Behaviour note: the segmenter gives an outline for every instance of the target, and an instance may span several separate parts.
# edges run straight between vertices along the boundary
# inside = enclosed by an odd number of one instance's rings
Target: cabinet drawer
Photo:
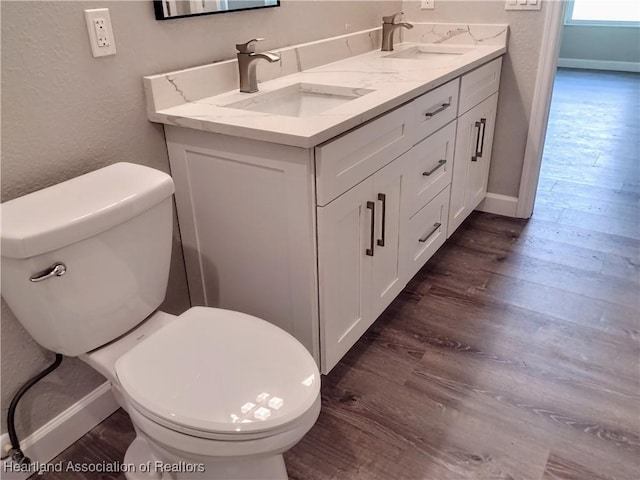
[[[401,107],[333,140],[319,146],[315,148],[317,202],[318,206],[324,206],[343,193],[387,164],[406,151],[412,145],[408,126],[411,119],[412,103]]]
[[[405,201],[408,206],[408,215],[411,216],[417,212],[434,198],[436,194],[450,184],[452,176],[454,153],[454,146],[456,131],[456,122],[452,121],[448,125],[415,146],[406,154],[410,157],[408,163],[407,185]]]
[[[414,140],[412,144],[416,144],[451,121],[456,118],[458,103],[459,79],[455,79],[419,97],[412,102],[414,106],[414,119],[411,126],[413,130],[412,135]]]
[[[428,204],[410,219],[404,241],[403,256],[406,281],[415,275],[446,240],[450,188],[447,186]]]
[[[461,82],[459,107],[458,114],[461,115],[494,93],[498,91],[500,80],[502,58],[499,58],[487,64],[482,66],[463,76]]]

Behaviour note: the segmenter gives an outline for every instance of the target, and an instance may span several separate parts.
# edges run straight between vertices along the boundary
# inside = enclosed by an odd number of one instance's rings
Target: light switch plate
[[[541,6],[542,0],[505,0],[505,10],[526,10],[531,11],[536,10],[540,10]]]
[[[107,8],[101,8],[99,9],[90,9],[84,10],[86,23],[93,56],[98,57],[112,55],[116,54],[116,50],[115,41],[112,29],[109,11]]]

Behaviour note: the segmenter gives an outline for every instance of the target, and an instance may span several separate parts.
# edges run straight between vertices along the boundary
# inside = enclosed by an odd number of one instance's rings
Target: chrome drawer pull
[[[385,246],[386,216],[386,195],[379,192],[378,196],[378,200],[382,202],[382,225],[381,238],[377,240],[377,245],[383,247]]]
[[[370,248],[366,249],[366,255],[374,257],[374,247],[375,225],[375,203],[367,200],[366,208],[371,210],[371,216],[370,239]]]
[[[480,122],[475,122],[475,127],[478,128],[477,138],[476,139],[475,154],[471,157],[471,161],[476,162],[478,158],[482,158],[484,147],[484,140],[486,128],[486,118],[481,118]]]
[[[30,282],[40,282],[53,277],[65,275],[66,271],[66,265],[60,262],[53,265],[47,269],[34,275],[30,277]]]
[[[432,112],[428,112],[424,114],[427,118],[431,118],[441,112],[445,110],[451,106],[451,103],[443,103],[438,109]]]
[[[429,176],[432,174],[441,167],[447,163],[447,161],[446,159],[442,159],[440,160],[439,160],[437,165],[429,171],[425,172],[422,173],[423,176]]]
[[[486,118],[481,118],[482,130],[482,137],[481,141],[480,150],[478,154],[478,157],[482,157],[484,152],[484,145],[486,129]]]
[[[435,222],[434,227],[431,231],[421,238],[418,241],[423,243],[425,242],[433,235],[438,231],[441,226],[441,223],[436,223]]]

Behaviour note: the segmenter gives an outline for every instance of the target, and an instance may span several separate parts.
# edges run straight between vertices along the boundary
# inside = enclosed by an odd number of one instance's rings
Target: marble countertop
[[[400,58],[384,58],[392,52],[373,51],[264,82],[259,84],[260,91],[252,94],[242,93],[236,90],[190,101],[176,86],[174,80],[166,77],[184,98],[183,103],[165,108],[149,108],[148,115],[150,120],[159,123],[305,148],[311,148],[417,97],[505,53],[505,41],[500,44],[470,44],[470,50],[447,61],[445,66],[438,67],[430,65],[429,61]],[[298,83],[337,86],[359,91],[363,89],[372,91],[353,100],[311,116],[297,117],[231,108],[224,106]],[[395,46],[394,53],[424,43],[406,42]],[[267,62],[260,61],[256,68],[266,68]],[[456,42],[459,47],[466,44]]]

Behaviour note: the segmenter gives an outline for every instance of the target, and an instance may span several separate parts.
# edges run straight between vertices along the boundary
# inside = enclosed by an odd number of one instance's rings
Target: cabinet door
[[[372,315],[375,320],[400,292],[404,286],[402,282],[399,253],[400,209],[400,201],[404,175],[404,156],[378,172],[372,177],[373,183],[373,198],[376,203],[375,232],[375,242],[372,259],[373,263],[371,286]]]
[[[376,207],[380,204],[373,199],[372,179],[368,179],[345,193],[326,206],[317,208],[318,232],[319,307],[320,313],[321,347],[322,372],[327,374],[353,344],[357,341],[374,320],[371,311],[371,282],[372,262],[375,246],[375,221]]]
[[[498,94],[496,93],[470,110],[458,119],[450,203],[448,230],[447,238],[453,233],[467,216],[471,213],[486,196],[488,175],[491,156]]]

